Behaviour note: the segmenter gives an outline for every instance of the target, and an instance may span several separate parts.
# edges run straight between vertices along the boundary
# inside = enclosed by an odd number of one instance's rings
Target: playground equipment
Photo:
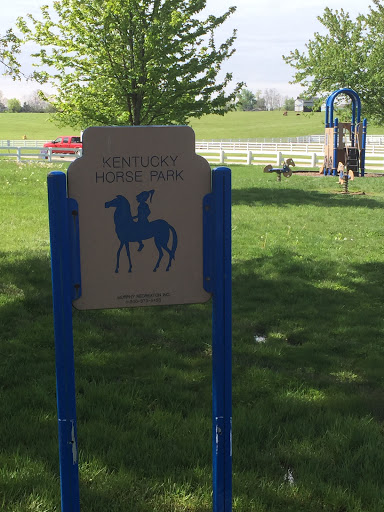
[[[348,186],[350,181],[354,181],[353,180],[355,176],[354,172],[351,170],[346,170],[344,164],[340,163],[338,164],[339,182],[339,183],[343,185],[343,192],[341,193],[347,194],[349,193]]]
[[[281,174],[282,174],[287,178],[288,178],[292,175],[292,171],[289,166],[295,166],[295,164],[292,158],[289,158],[284,161],[283,168],[275,168],[274,169],[272,165],[267,165],[264,169],[264,173],[268,173],[275,172],[277,173],[277,181],[281,182]]]
[[[354,90],[347,88],[342,88],[332,93],[328,98],[326,102],[325,130],[324,163],[320,172],[326,175],[337,176],[339,163],[343,164],[347,174],[352,171],[355,178],[359,176],[363,177],[365,172],[365,153],[366,143],[367,121],[366,117],[361,124],[361,104],[359,96]],[[333,107],[335,99],[339,94],[344,94],[350,97],[352,101],[352,118],[350,123],[339,122],[337,118],[333,119],[334,112]]]

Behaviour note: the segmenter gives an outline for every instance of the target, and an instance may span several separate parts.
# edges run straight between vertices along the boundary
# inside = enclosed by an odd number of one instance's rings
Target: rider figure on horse
[[[137,222],[143,227],[147,224],[149,224],[148,218],[151,212],[148,204],[147,203],[148,198],[152,203],[152,198],[155,191],[151,190],[149,191],[143,191],[136,196],[136,201],[137,200],[139,204],[137,212],[137,216],[134,216],[133,219],[137,219]],[[142,250],[144,246],[142,240],[139,240],[139,246],[138,251]]]

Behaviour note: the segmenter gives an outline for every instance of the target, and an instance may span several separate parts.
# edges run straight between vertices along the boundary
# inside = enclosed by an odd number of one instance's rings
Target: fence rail
[[[313,143],[324,144],[325,138],[325,134],[321,135],[313,135],[293,137],[262,138],[234,139],[222,139],[218,140],[212,139],[206,139],[201,142],[214,142],[247,143],[245,142],[254,143],[292,143],[309,144]],[[384,135],[371,135],[367,134],[367,143],[374,144],[384,145]]]
[[[267,140],[264,142],[239,140],[235,141],[215,140],[217,141],[196,141],[196,150],[210,150],[214,149],[233,150],[239,149],[243,150],[280,151],[290,150],[291,151],[296,150],[307,153],[320,152],[323,150],[323,142],[319,141],[315,142],[307,142],[303,141],[299,142],[275,141]],[[0,140],[0,149],[22,148],[42,148],[44,144],[49,141],[43,140]],[[376,141],[367,141],[367,151],[374,153],[379,152],[384,153],[384,136],[380,136],[381,142],[378,137]]]
[[[20,140],[0,140],[0,148],[28,147],[30,148],[43,147],[44,144],[51,141],[45,140],[27,140],[22,139]]]
[[[197,141],[195,145],[196,151],[217,150],[222,150],[227,151],[231,150],[254,151],[273,151],[275,152],[280,151],[285,152],[287,151],[299,153],[322,153],[324,149],[323,143],[292,143],[282,142],[277,143],[267,142],[263,143],[255,142],[229,142],[215,141],[211,142],[203,141]],[[366,144],[366,150],[367,152],[375,154],[375,153],[384,154],[384,145],[376,144]]]
[[[303,152],[298,150],[290,151],[264,151],[258,150],[254,151],[228,150],[203,150],[201,151],[197,150],[197,153],[206,158],[210,163],[224,165],[236,164],[251,165],[265,165],[270,164],[278,166],[282,165],[285,159],[291,158],[295,161],[296,167],[310,168],[319,168],[323,162],[324,152]],[[365,169],[368,170],[384,171],[384,153],[370,153],[366,152],[365,161]]]
[[[18,162],[36,160],[41,160],[47,162],[52,162],[61,160],[65,158],[67,160],[73,160],[82,156],[82,149],[78,148],[71,153],[59,153],[55,148],[46,148],[35,146],[28,146],[24,147],[16,146],[11,146],[4,148],[0,146],[0,158],[15,158]]]
[[[293,158],[297,167],[312,168],[319,167],[323,161],[324,153],[322,145],[314,144],[296,144],[290,143],[253,145],[249,143],[245,145],[223,145],[219,146],[196,142],[196,153],[206,158],[211,164],[228,165],[234,164],[251,165],[265,165],[269,164],[281,166],[285,158]],[[15,158],[18,162],[30,160],[52,162],[65,160],[70,161],[82,156],[82,149],[76,150],[75,154],[53,152],[53,148],[43,148],[39,146],[9,146],[0,148],[0,158]],[[368,145],[366,152],[365,165],[366,170],[384,171],[384,146]]]

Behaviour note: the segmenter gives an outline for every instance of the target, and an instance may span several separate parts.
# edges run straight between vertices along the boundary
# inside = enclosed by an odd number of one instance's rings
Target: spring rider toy
[[[292,158],[289,158],[285,160],[282,168],[273,168],[272,164],[265,167],[263,172],[266,173],[276,172],[277,174],[277,181],[281,182],[281,174],[282,174],[287,178],[288,178],[292,175],[292,171],[289,166],[295,166],[295,164]]]

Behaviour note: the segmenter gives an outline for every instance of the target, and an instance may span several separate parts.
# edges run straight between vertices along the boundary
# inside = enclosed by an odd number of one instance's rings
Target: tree
[[[306,52],[300,53],[297,49],[282,58],[295,69],[292,83],[299,83],[305,88],[304,95],[308,97],[319,97],[319,105],[323,102],[331,92],[340,88],[347,87],[356,90],[362,101],[365,116],[380,124],[384,124],[384,0],[372,0],[375,7],[371,7],[368,15],[360,15],[354,20],[344,9],[333,11],[327,7],[323,14],[317,18],[328,31],[326,35],[314,34],[314,38],[306,44]]]
[[[14,79],[19,78],[21,73],[20,70],[20,66],[17,60],[17,56],[20,52],[20,40],[15,34],[12,29],[9,29],[4,36],[0,36],[0,62],[4,67],[3,75],[10,75],[14,77]]]
[[[290,97],[285,97],[284,101],[283,108],[285,111],[294,111],[295,104],[295,100],[293,97],[289,98]]]
[[[268,110],[275,110],[281,108],[282,104],[282,98],[281,96],[276,89],[270,88],[271,89],[266,89],[264,92],[264,97],[267,111]]]
[[[260,95],[258,95],[256,106],[257,109],[260,110],[264,111],[267,110],[267,107],[265,98],[262,96],[260,91]]]
[[[223,62],[233,54],[236,31],[218,46],[215,42],[214,33],[236,9],[232,7],[218,18],[212,15],[203,20],[196,16],[206,6],[206,0],[84,0],[62,0],[53,2],[53,14],[46,5],[41,8],[42,19],[38,20],[31,15],[18,19],[18,27],[23,35],[23,42],[33,42],[40,47],[34,55],[38,69],[33,76],[41,83],[49,83],[58,90],[53,103],[57,110],[55,117],[59,122],[82,128],[95,125],[187,124],[189,118],[211,113],[222,114],[232,108],[233,101],[243,84],[237,84],[232,92],[225,93],[233,74],[227,73],[220,83],[216,80]]]
[[[243,88],[240,92],[237,97],[237,101],[236,106],[237,110],[244,111],[250,111],[254,110],[255,107],[257,102],[257,98],[253,92],[247,89]]]
[[[26,98],[23,104],[22,111],[25,112],[43,113],[50,112],[54,112],[54,110],[50,104],[46,99],[46,95],[40,90],[35,90],[30,96]]]
[[[13,98],[8,100],[7,107],[8,112],[14,113],[18,113],[21,112],[21,104],[19,100],[15,98]]]
[[[0,92],[0,112],[4,112],[6,109],[6,103],[7,101],[2,92],[1,90]]]

